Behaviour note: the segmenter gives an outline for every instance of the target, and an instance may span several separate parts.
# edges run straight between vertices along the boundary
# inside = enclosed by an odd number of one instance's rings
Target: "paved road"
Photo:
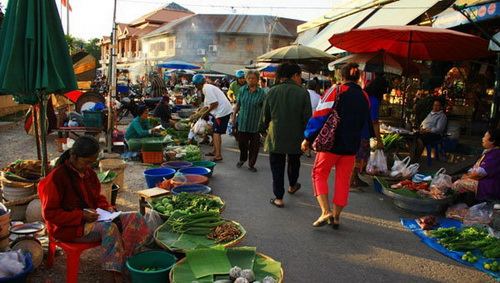
[[[261,152],[256,165],[258,172],[254,173],[248,170],[246,164],[241,168],[235,168],[240,155],[234,139],[226,135],[224,139],[224,160],[218,163],[210,183],[214,193],[222,197],[228,204],[223,216],[239,222],[249,231],[242,245],[255,246],[258,251],[282,262],[285,273],[286,282],[409,282],[479,282],[494,281],[490,276],[473,268],[457,262],[433,250],[421,242],[419,238],[400,224],[400,218],[414,219],[420,216],[397,209],[388,198],[370,188],[366,193],[350,193],[349,204],[342,215],[340,230],[335,231],[330,227],[313,228],[311,224],[320,215],[320,209],[313,195],[310,176],[314,158],[302,157],[301,174],[299,180],[302,184],[302,189],[294,195],[286,194],[284,199],[285,207],[280,209],[269,204],[269,199],[273,197],[271,185],[271,175],[267,153]],[[210,148],[204,145],[203,149],[207,152]]]

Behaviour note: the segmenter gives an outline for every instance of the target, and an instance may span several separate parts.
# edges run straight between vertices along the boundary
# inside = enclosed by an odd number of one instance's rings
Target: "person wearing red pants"
[[[313,227],[320,227],[330,223],[335,230],[339,228],[339,220],[342,209],[347,205],[349,190],[349,181],[354,164],[355,155],[359,149],[362,129],[369,118],[369,101],[368,96],[357,83],[360,76],[358,64],[350,62],[341,69],[342,85],[331,89],[323,96],[308,124],[304,133],[305,138],[301,146],[303,151],[309,149],[319,133],[336,104],[335,108],[340,118],[334,133],[334,144],[328,151],[322,151],[317,153],[312,172],[312,177],[314,192],[322,211],[321,216],[313,223]],[[330,207],[328,193],[329,193],[328,180],[331,170],[335,165],[336,171],[333,202],[334,206],[333,213]]]

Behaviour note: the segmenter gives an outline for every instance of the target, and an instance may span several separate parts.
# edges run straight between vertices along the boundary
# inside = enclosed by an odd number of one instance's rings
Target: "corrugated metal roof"
[[[148,34],[147,36],[151,36],[162,33],[174,32],[184,28],[188,28],[195,29],[200,32],[230,33],[261,34],[268,34],[269,26],[275,21],[275,17],[262,15],[229,15],[207,14],[199,14],[179,19],[163,26]],[[291,19],[278,19],[278,21],[273,32],[273,36],[281,36],[295,38],[297,35],[295,31],[297,25],[298,25],[304,22],[302,21]]]

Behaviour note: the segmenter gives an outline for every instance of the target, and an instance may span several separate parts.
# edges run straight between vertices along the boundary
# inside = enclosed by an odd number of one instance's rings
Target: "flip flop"
[[[209,159],[209,161],[216,162],[221,161],[224,159],[222,158],[214,158],[216,157]]]
[[[270,203],[275,206],[279,208],[281,208],[285,205],[282,203],[280,204],[276,203],[276,200],[278,199],[274,198],[272,199],[270,199]]]
[[[299,189],[300,191],[301,185],[301,184],[297,182],[295,186],[295,189],[294,190],[290,190],[289,188],[288,192],[289,194],[293,194],[297,192]]]
[[[205,153],[205,156],[214,156],[216,155],[210,152],[207,153]]]

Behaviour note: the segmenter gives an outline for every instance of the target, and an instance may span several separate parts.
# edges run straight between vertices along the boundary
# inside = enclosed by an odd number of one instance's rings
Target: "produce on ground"
[[[170,146],[165,149],[165,154],[168,156],[172,155],[170,154],[175,154],[175,159],[187,161],[189,162],[194,161],[202,160],[203,155],[201,150],[198,146],[194,145],[186,145],[184,146]]]
[[[450,250],[457,251],[472,251],[477,249],[487,258],[492,259],[500,257],[500,239],[499,239],[488,233],[486,228],[473,227],[469,227],[458,229],[455,226],[450,228],[440,228],[431,232],[431,236],[438,238],[438,243]]]
[[[214,228],[212,232],[206,235],[206,237],[210,239],[214,239],[216,243],[229,242],[236,239],[240,236],[241,232],[241,231],[236,225],[229,223],[225,223]]]
[[[438,221],[436,216],[432,215],[428,215],[417,219],[417,224],[424,230],[433,230],[435,227],[440,225],[439,221]]]
[[[224,204],[222,200],[218,197],[214,197],[205,195],[198,195],[183,192],[179,194],[169,195],[157,198],[153,198],[151,205],[152,209],[162,214],[169,216],[176,212],[187,214],[191,214],[206,211],[218,211],[222,208]]]

